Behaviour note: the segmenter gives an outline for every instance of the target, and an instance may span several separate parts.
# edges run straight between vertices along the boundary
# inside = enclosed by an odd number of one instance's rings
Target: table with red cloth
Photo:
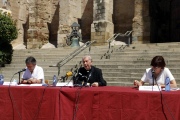
[[[9,86],[0,86],[0,120],[20,120],[20,115],[22,120],[74,120],[123,120],[153,120],[151,119],[160,120],[165,120],[163,119],[173,120],[173,119],[164,102],[160,92],[144,91],[139,91],[138,88],[130,87],[118,87],[114,86],[96,87],[82,87],[84,88],[76,87],[49,87],[41,86],[37,87],[23,86],[11,86],[10,88],[13,98],[11,96],[9,90]],[[162,91],[164,98],[169,109],[176,120],[180,120],[180,91],[173,91],[165,92],[167,91]],[[20,113],[18,115],[17,109]]]

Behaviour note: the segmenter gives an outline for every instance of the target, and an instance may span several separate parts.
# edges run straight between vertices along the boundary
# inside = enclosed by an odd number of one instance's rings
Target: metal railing
[[[77,55],[87,48],[88,46],[89,48],[89,54],[90,56],[91,48],[91,44],[96,43],[96,41],[91,41],[93,42],[89,41],[85,43],[74,51],[68,55],[63,59],[60,61],[55,65],[48,66],[51,67],[58,67],[58,77],[60,74],[60,68],[72,59]]]
[[[130,36],[133,31],[128,31],[124,34],[120,33],[116,34],[116,33],[106,41],[105,42],[105,43],[109,43],[109,52],[108,59],[110,59],[111,53],[111,44],[110,46],[111,42],[112,42],[119,36],[124,37],[128,37],[128,46],[130,46],[130,42],[131,36]]]

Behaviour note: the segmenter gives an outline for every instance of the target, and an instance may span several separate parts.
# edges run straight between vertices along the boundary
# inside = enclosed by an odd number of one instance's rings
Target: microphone
[[[68,77],[72,76],[72,72],[70,71],[65,74],[67,75],[62,76],[61,79],[65,79],[63,78]]]
[[[154,77],[155,70],[152,70],[152,77]]]
[[[154,87],[154,83],[155,75],[154,77],[155,70],[152,69],[152,75],[153,81],[153,85]]]
[[[14,74],[17,74],[26,70],[26,68],[25,68],[21,70]]]
[[[77,72],[77,68],[73,73],[72,77],[74,77]]]

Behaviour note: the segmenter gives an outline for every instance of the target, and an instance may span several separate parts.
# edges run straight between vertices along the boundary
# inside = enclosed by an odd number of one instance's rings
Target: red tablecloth
[[[47,87],[46,90],[44,86],[40,87],[29,87],[11,86],[10,88],[17,108],[23,120],[32,120],[36,114],[35,120],[73,120],[73,118],[79,120],[141,120],[151,120],[153,119],[158,120],[162,120],[166,119],[171,120],[173,119],[171,115],[167,109],[163,100],[162,99],[160,92],[150,92],[140,91],[136,88],[130,87],[112,87],[108,86],[104,87],[87,87],[82,89],[78,88],[62,87],[64,88],[56,87]],[[0,86],[0,120],[21,120],[16,109],[13,101],[10,97],[9,88],[8,86]],[[171,92],[162,91],[166,103],[176,120],[180,120],[180,91],[169,91]],[[38,107],[39,105],[39,110],[37,113]],[[79,95],[79,101],[77,100]],[[75,111],[77,112],[75,117]],[[42,94],[44,90],[44,95]],[[42,97],[42,101],[40,101]]]

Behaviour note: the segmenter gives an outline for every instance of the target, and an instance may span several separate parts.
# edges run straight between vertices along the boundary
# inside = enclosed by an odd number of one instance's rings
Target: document
[[[158,86],[139,86],[139,91],[161,91],[161,87],[160,85],[158,89]]]

